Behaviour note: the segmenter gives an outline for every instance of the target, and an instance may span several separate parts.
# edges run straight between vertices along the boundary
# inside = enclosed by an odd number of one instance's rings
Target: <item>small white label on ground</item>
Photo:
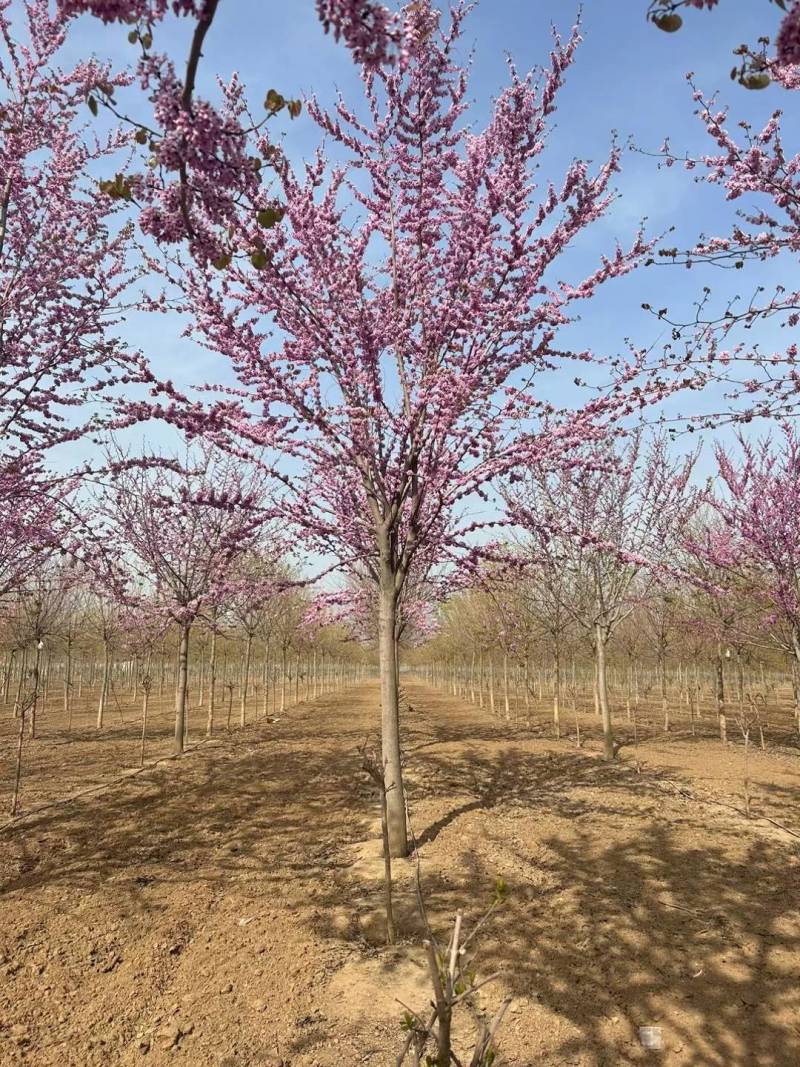
[[[639,1029],[639,1037],[641,1045],[646,1049],[655,1050],[659,1050],[663,1049],[663,1039],[661,1026],[641,1026]]]

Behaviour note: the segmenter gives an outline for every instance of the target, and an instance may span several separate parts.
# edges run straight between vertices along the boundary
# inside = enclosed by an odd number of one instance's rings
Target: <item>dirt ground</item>
[[[396,864],[400,945],[383,949],[377,800],[358,769],[357,747],[377,726],[378,686],[372,682],[291,708],[277,723],[257,723],[72,803],[56,806],[0,832],[0,1065],[83,1067],[184,1064],[188,1067],[391,1065],[401,1041],[399,1000],[421,1010],[427,1002],[409,860]],[[468,1041],[477,1012],[492,1012],[506,993],[514,997],[500,1036],[498,1065],[607,1065],[657,1063],[698,1067],[795,1067],[800,1061],[800,760],[790,751],[751,752],[683,732],[624,746],[614,766],[600,761],[595,727],[587,717],[584,748],[553,739],[544,720],[531,727],[504,721],[407,678],[406,744],[409,803],[431,923],[443,935],[459,907],[468,927],[483,913],[501,876],[510,893],[481,940],[479,974],[502,973],[463,1014],[460,1030]],[[28,746],[25,808],[108,776],[135,752],[135,724],[119,724],[100,737],[87,730],[68,743],[55,733]],[[641,1048],[639,1026],[661,1027],[662,1052]],[[5,758],[0,783],[3,804],[10,793],[11,759]],[[744,811],[744,778],[750,779],[751,818]],[[4,751],[11,754],[11,732],[4,729]]]

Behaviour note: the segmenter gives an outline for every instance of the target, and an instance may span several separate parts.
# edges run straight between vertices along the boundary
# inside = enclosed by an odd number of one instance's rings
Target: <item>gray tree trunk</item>
[[[190,628],[189,624],[184,624],[181,630],[178,658],[178,680],[176,695],[174,749],[176,753],[184,752],[186,729],[186,708],[188,681],[188,661]]]
[[[596,687],[602,724],[604,743],[604,758],[612,761],[615,757],[615,750],[613,730],[608,698],[605,652],[606,654],[606,639],[601,626],[597,624],[595,628],[596,674]]]
[[[387,818],[390,852],[391,857],[405,857],[408,851],[405,803],[401,763],[397,650],[395,639],[396,632],[397,600],[394,577],[388,568],[384,568],[379,596],[379,661],[382,721],[381,744],[386,796]]]

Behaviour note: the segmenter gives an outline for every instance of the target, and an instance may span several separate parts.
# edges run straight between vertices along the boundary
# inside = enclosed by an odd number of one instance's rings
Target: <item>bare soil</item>
[[[83,1067],[184,1064],[188,1067],[391,1065],[401,1042],[399,1000],[420,1011],[428,1002],[410,860],[395,864],[400,945],[383,948],[377,799],[359,771],[357,747],[377,726],[378,685],[369,683],[293,707],[275,722],[260,722],[119,781],[110,779],[137,762],[134,712],[99,735],[85,726],[69,740],[55,722],[27,748],[22,806],[27,810],[93,784],[107,787],[68,803],[59,803],[0,831],[0,1065]],[[479,1012],[492,1012],[506,992],[514,997],[500,1036],[498,1065],[606,1065],[660,1063],[698,1067],[795,1067],[800,1061],[800,761],[788,750],[751,751],[683,731],[624,745],[616,764],[602,763],[593,716],[583,716],[584,747],[554,738],[543,713],[530,725],[506,721],[407,679],[406,745],[409,803],[431,922],[443,935],[459,907],[469,927],[485,909],[501,876],[510,895],[482,938],[479,973],[503,972],[463,1014],[461,1031],[467,1043]],[[154,715],[153,757],[167,753],[167,708]],[[664,1048],[658,1053],[641,1048],[639,1026],[660,1026]],[[11,790],[12,758],[3,760],[0,787],[4,805]],[[14,724],[4,721],[3,748],[12,756]],[[745,778],[749,780],[750,818],[745,811]]]

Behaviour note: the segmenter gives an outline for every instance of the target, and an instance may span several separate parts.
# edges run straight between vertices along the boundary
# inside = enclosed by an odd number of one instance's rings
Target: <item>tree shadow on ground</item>
[[[700,805],[663,797],[658,771],[636,772],[576,754],[543,756],[503,749],[490,756],[469,749],[462,760],[425,755],[424,785],[416,790],[416,806],[424,807],[455,788],[468,795],[423,827],[419,837],[424,869],[429,855],[433,873],[425,879],[428,906],[440,916],[464,906],[474,916],[478,899],[487,898],[498,875],[510,884],[510,900],[493,920],[480,956],[483,972],[502,971],[511,992],[525,1001],[538,1023],[532,1030],[552,1035],[528,1062],[612,1064],[637,1061],[645,1055],[638,1041],[638,1026],[660,1024],[676,1062],[697,1065],[784,1067],[800,1062],[799,997],[796,976],[800,947],[800,908],[797,849],[745,829],[742,820],[716,819]],[[444,830],[448,830],[446,878],[436,847]]]
[[[459,906],[473,919],[500,875],[509,883],[511,898],[489,927],[481,952],[482,971],[503,970],[508,988],[524,1001],[519,1023],[534,1062],[616,1065],[641,1058],[635,1028],[660,1023],[685,1065],[783,1067],[800,1062],[796,971],[800,944],[797,858],[786,846],[744,831],[741,820],[712,820],[703,808],[664,795],[659,771],[606,763],[582,752],[522,751],[500,725],[484,726],[473,712],[438,718],[431,730],[416,716],[409,764],[410,802],[422,859],[423,883],[432,920],[440,930]],[[64,889],[70,897],[108,888],[125,904],[142,913],[159,906],[158,888],[168,884],[226,889],[233,884],[255,901],[284,899],[316,938],[352,940],[335,918],[353,907],[346,845],[362,841],[377,812],[374,796],[359,774],[357,748],[365,734],[365,715],[324,715],[311,707],[265,733],[233,738],[227,747],[152,771],[97,799],[56,810],[4,836],[0,891],[12,908],[39,891]],[[380,883],[356,887],[360,896],[379,907]]]

